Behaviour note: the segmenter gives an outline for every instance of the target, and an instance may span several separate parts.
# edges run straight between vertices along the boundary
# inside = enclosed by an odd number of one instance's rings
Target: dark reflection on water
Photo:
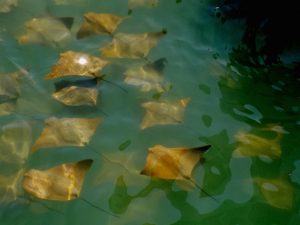
[[[255,191],[252,199],[244,206],[238,206],[249,219],[242,224],[263,224],[267,223],[286,224],[295,224],[294,217],[299,217],[299,186],[291,180],[291,173],[295,170],[294,163],[299,160],[298,144],[299,126],[296,124],[299,119],[299,93],[297,90],[300,84],[299,79],[295,72],[297,69],[297,64],[287,65],[275,65],[264,67],[250,67],[246,65],[242,65],[236,59],[240,55],[233,51],[230,62],[227,67],[227,72],[220,78],[219,85],[222,95],[220,102],[221,109],[235,118],[251,125],[252,129],[248,133],[248,139],[244,136],[244,145],[249,145],[248,153],[244,152],[246,155],[253,156],[251,168],[251,172],[255,185]],[[277,179],[286,183],[291,189],[285,189],[285,187],[275,186],[284,191],[281,194],[285,195],[278,207],[282,208],[287,201],[291,206],[284,210],[271,207],[276,203],[265,195],[266,184],[256,183],[257,176],[267,180]],[[253,153],[258,149],[260,144],[265,147],[260,150],[265,151],[262,155]],[[253,137],[256,142],[252,144],[248,143]],[[272,195],[271,191],[267,195]],[[275,192],[279,190],[275,188]]]
[[[204,142],[211,143],[214,149],[207,154],[206,153],[205,160],[204,169],[205,169],[203,181],[203,188],[209,191],[210,194],[217,195],[223,193],[225,188],[227,184],[231,178],[230,163],[232,152],[234,148],[235,144],[230,144],[229,142],[228,135],[225,130],[224,130],[219,133],[211,137],[200,137]]]

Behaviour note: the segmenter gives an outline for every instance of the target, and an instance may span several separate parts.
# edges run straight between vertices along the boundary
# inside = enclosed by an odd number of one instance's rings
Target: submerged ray
[[[92,164],[93,160],[85,160],[75,163],[68,163],[57,166],[46,170],[42,170],[32,169],[24,174],[23,184],[23,188],[29,193],[36,197],[41,199],[61,201],[67,201],[75,199],[79,197],[84,179],[87,172]]]
[[[44,17],[34,18],[26,22],[25,23],[26,32],[22,35],[18,37],[19,44],[27,44],[31,43],[46,44],[56,47],[58,45],[62,44],[67,41],[71,38],[71,33],[70,28],[73,23],[73,18],[64,18]]]
[[[133,34],[117,33],[114,37],[111,43],[106,45],[100,49],[103,57],[108,58],[143,58],[147,56],[152,48],[156,46],[160,38],[166,34],[166,30],[159,32],[147,33]]]
[[[121,22],[126,18],[124,17],[123,17],[111,14],[103,13],[99,13],[89,12],[84,15],[84,21],[79,30],[77,34],[77,38],[80,39],[88,36],[95,35],[107,34],[111,35],[117,28]]]
[[[19,97],[20,93],[20,80],[23,75],[21,72],[13,72],[15,73],[1,74],[0,75],[0,102],[5,101],[10,99],[14,99]]]
[[[9,101],[9,102],[0,103],[0,116],[3,116],[8,115],[12,113],[16,110],[16,102]]]
[[[192,179],[192,172],[195,166],[197,165],[201,158],[203,153],[208,150],[211,146],[206,146],[194,148],[176,147],[178,148],[170,148],[160,145],[155,145],[149,149],[148,155],[146,160],[146,164],[144,168],[140,173],[146,175],[153,177],[170,180],[188,180]]]
[[[28,122],[24,121],[15,121],[2,126],[0,130],[0,162],[4,163],[22,164],[26,161],[31,147],[32,141],[32,130],[31,126]]]
[[[66,105],[71,106],[92,105],[96,105],[97,101],[98,92],[97,88],[80,87],[76,86],[70,86],[62,89],[52,94],[53,97],[57,100]]]
[[[12,8],[17,6],[18,2],[18,0],[1,0],[0,3],[0,13],[5,13],[10,12]]]
[[[0,204],[3,203],[8,203],[16,200],[18,197],[20,190],[20,186],[22,179],[22,177],[24,173],[23,168],[16,173],[11,175],[4,176],[6,175],[0,174]]]
[[[151,127],[157,125],[178,124],[179,124],[183,122],[185,109],[187,106],[190,100],[189,98],[185,98],[175,102],[171,101],[172,102],[164,101],[151,101],[143,103],[142,106],[146,111],[145,115],[140,125],[140,128],[143,129]]]
[[[160,93],[165,91],[168,89],[166,84],[165,86],[164,83],[162,75],[163,70],[166,63],[166,59],[163,58],[158,60],[153,63],[150,63],[143,66],[130,69],[127,70],[124,75],[125,75],[125,83],[136,86],[140,87],[140,90],[145,92],[149,91],[154,90]]]
[[[45,125],[44,129],[41,134],[32,147],[32,151],[35,151],[41,148],[57,147],[70,146],[76,146],[81,147],[87,145],[95,132],[98,125],[100,124],[101,120],[99,117],[95,118],[61,118],[51,117],[45,121]]]
[[[106,61],[100,58],[84,53],[80,52],[69,51],[62,53],[61,53],[58,61],[52,68],[51,72],[45,76],[45,80],[68,76],[77,76],[90,77],[94,78],[98,75],[96,74],[101,71],[108,63],[108,61]]]

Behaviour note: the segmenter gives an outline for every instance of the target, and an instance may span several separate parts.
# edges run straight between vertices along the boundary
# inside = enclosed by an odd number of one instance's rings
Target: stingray
[[[115,216],[115,215],[99,207],[87,200],[81,197],[80,195],[84,180],[87,172],[90,168],[94,160],[87,159],[74,163],[67,163],[63,164],[44,170],[32,169],[26,172],[25,172],[22,186],[26,192],[37,198],[45,200],[58,201],[69,201],[73,200],[78,199],[97,209],[110,215]]]
[[[145,115],[141,122],[140,127],[141,129],[145,129],[156,125],[174,125],[182,123],[184,119],[184,115],[185,109],[187,106],[190,100],[189,98],[183,98],[185,99],[181,99],[178,101],[151,101],[143,103],[142,106],[146,111]]]
[[[192,148],[181,147],[171,148],[160,145],[155,145],[149,149],[144,169],[141,172],[141,174],[162,179],[169,180],[184,181],[193,184],[203,192],[212,198],[217,201],[215,198],[210,195],[197,184],[192,177],[192,173],[195,167],[203,157],[203,154],[212,146],[208,145],[200,147]]]
[[[1,103],[0,101],[0,116],[4,116],[8,115],[12,113],[16,110],[16,101],[8,101],[6,102]]]
[[[0,74],[0,103],[5,101],[18,98],[20,95],[20,80],[23,75],[21,72],[13,72],[15,73]]]
[[[11,11],[12,7],[16,7],[18,3],[18,0],[1,0],[0,3],[0,13],[6,13]]]
[[[141,91],[145,92],[153,90],[158,91],[156,92],[161,93],[167,90],[166,84],[165,86],[164,83],[162,75],[165,65],[168,61],[164,58],[162,58],[152,63],[148,63],[140,67],[136,67],[128,69],[124,74],[125,76],[125,83],[139,87]]]
[[[45,125],[44,129],[41,134],[32,147],[33,152],[41,148],[57,147],[72,146],[82,147],[87,145],[94,134],[98,125],[99,125],[102,119],[98,117],[94,118],[61,118],[51,117],[45,121]]]
[[[88,36],[95,35],[107,34],[112,35],[112,33],[116,30],[119,25],[125,18],[126,17],[123,17],[111,14],[89,12],[84,15],[84,21],[79,30],[77,34],[77,38],[79,39],[84,38]]]
[[[63,80],[56,82],[55,83],[55,90],[56,90],[52,95],[55,99],[66,105],[70,106],[93,105],[91,106],[96,105],[98,96],[98,92],[97,83],[98,85],[100,79],[96,78],[91,78],[93,79],[83,79],[71,81],[67,80]]]
[[[93,78],[97,77],[97,73],[101,71],[108,63],[108,61],[102,59],[82,52],[67,51],[60,54],[60,57],[58,61],[52,68],[51,72],[46,75],[45,78],[46,80],[59,78],[69,76],[77,76]]]
[[[131,58],[135,59],[142,58],[146,58],[152,48],[156,46],[160,38],[166,35],[167,31],[164,30],[160,32],[140,33],[136,34],[118,33],[114,35],[111,43],[109,43],[100,49],[102,57],[107,58]]]
[[[49,16],[44,17],[34,18],[25,23],[26,32],[22,35],[17,38],[20,44],[38,43],[39,44],[47,44],[55,47],[67,41],[71,38],[71,32],[70,30],[73,24],[73,17],[67,17],[57,18]]]

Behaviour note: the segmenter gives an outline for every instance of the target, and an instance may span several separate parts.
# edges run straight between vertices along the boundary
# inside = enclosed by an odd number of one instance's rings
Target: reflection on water
[[[243,23],[229,23],[223,24],[211,15],[211,3],[197,0],[184,1],[128,1],[114,0],[109,1],[83,0],[46,0],[42,1],[25,0],[21,1],[0,1],[0,161],[0,225],[104,224],[119,225],[215,224],[296,225],[300,219],[299,208],[299,109],[299,82],[296,64],[264,66],[243,65],[243,51],[231,50],[240,39],[243,32]],[[85,175],[79,198],[64,202],[44,200],[35,197],[24,191],[21,184],[24,173],[33,169],[41,171],[92,158],[94,163]],[[196,166],[193,171],[193,179],[206,192],[196,189],[186,190],[177,182],[141,175],[150,146],[161,145],[173,148],[183,146],[190,148],[206,145],[212,146],[204,155],[203,163]],[[92,23],[85,15],[90,12],[119,15],[126,19],[104,35],[90,35],[78,39],[77,32],[83,24]],[[62,65],[60,57],[67,52],[75,52],[99,59],[104,45],[109,47],[109,55],[119,59],[108,59],[101,74],[89,68],[85,68],[90,77],[79,76],[78,71],[87,63],[86,58],[79,57],[76,69],[68,73],[68,67],[73,59]],[[51,117],[57,120],[81,118],[87,119],[102,117],[101,125],[97,126],[98,120],[91,124],[93,131],[88,131],[72,122],[67,124],[69,131],[61,123],[45,135],[44,148],[32,153],[32,146],[46,130]],[[53,81],[44,79],[53,66],[60,67],[62,76]],[[147,113],[154,121],[140,129],[144,119],[146,103],[152,103],[157,106],[146,107]],[[71,185],[59,185],[63,193],[70,193]],[[63,100],[52,95],[65,90]],[[92,101],[86,94],[86,89],[93,89]],[[74,143],[78,145],[64,146],[59,143]],[[179,99],[189,99],[189,103],[179,101]],[[177,102],[180,106],[166,103]]]
[[[263,130],[268,130],[276,132],[276,135],[273,139],[269,139],[261,137],[257,135],[246,133],[242,131],[238,132],[236,135],[236,139],[238,143],[238,147],[235,150],[233,154],[236,156],[257,156],[265,160],[269,160],[269,161],[275,158],[275,159],[280,157],[282,152],[281,150],[280,143],[282,139],[283,134],[282,136],[283,131],[281,126],[275,126],[271,125],[271,127],[266,128]]]
[[[275,179],[271,180],[262,178],[255,178],[254,180],[258,185],[262,194],[269,205],[273,206],[277,208],[288,209],[289,209],[293,207],[294,199],[294,191],[289,181],[286,181],[282,179]]]

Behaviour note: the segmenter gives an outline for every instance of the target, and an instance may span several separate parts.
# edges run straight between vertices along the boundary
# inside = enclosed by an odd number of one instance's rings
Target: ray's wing
[[[79,197],[84,179],[87,172],[91,166],[93,161],[91,160],[85,160],[75,163],[70,163],[64,164],[51,168],[47,170],[42,170],[32,169],[24,174],[23,185],[24,190],[34,196],[41,199],[61,201],[67,201],[75,199]]]

